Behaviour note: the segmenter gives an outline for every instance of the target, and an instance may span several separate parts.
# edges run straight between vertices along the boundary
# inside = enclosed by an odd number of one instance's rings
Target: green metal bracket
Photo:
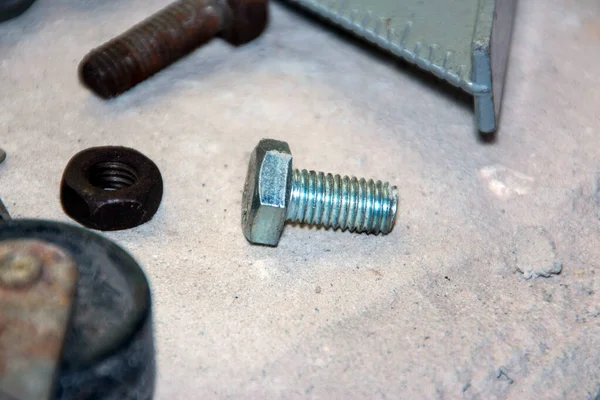
[[[478,128],[482,133],[490,133],[497,130],[517,0],[285,0],[308,10],[407,61],[474,96],[475,100],[475,111]]]

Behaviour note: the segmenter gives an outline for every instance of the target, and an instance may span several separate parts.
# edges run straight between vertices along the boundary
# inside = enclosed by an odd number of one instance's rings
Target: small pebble
[[[516,269],[521,272],[526,279],[541,277],[549,278],[554,275],[562,273],[562,262],[558,261],[554,243],[548,232],[543,227],[535,226],[525,226],[518,229],[515,235],[515,242],[513,252],[515,257]]]

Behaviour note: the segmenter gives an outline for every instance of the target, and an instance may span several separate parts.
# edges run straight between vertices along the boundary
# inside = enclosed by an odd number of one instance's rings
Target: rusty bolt
[[[114,97],[126,91],[189,53],[218,35],[233,45],[241,45],[251,41],[260,35],[265,29],[268,18],[268,7],[267,0],[178,0],[124,33],[92,51],[84,58],[79,67],[80,77],[84,84],[101,97],[106,98]]]

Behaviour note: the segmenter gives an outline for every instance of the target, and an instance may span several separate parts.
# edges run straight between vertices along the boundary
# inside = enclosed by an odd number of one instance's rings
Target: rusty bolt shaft
[[[134,27],[89,53],[80,65],[80,72],[83,82],[101,97],[108,98],[113,97],[133,87],[208,41],[223,29],[226,17],[227,6],[214,0],[180,0],[168,6]]]
[[[124,33],[90,52],[82,61],[79,68],[80,77],[84,84],[101,97],[109,98],[119,95],[181,58],[219,34],[234,44],[244,44],[262,33],[266,24],[266,0],[178,0]]]

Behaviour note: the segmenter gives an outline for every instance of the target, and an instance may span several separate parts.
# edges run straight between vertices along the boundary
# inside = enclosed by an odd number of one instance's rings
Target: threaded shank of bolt
[[[226,9],[219,0],[180,0],[170,5],[134,27],[89,53],[80,64],[80,77],[85,84],[100,96],[106,98],[113,97],[131,88],[208,41],[223,29],[223,25],[226,18],[224,14]]]
[[[291,196],[287,211],[287,221],[303,223],[337,229],[348,230],[359,233],[386,234],[390,232],[394,225],[398,201],[398,195],[397,188],[385,182],[361,179],[354,177],[326,174],[319,172],[294,169],[292,177]]]

